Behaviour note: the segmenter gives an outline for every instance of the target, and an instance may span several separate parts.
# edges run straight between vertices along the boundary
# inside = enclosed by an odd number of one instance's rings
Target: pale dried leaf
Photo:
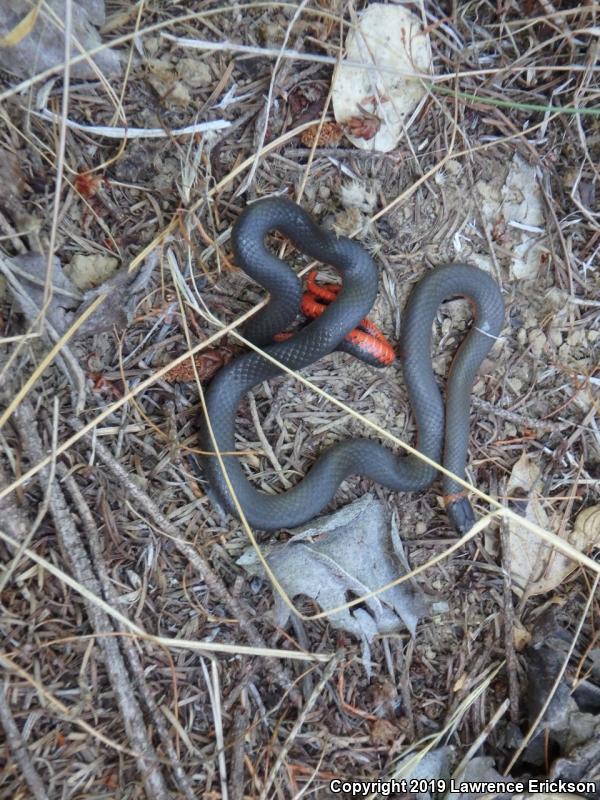
[[[360,15],[357,28],[351,28],[346,39],[346,61],[375,65],[379,70],[351,66],[342,61],[333,89],[332,100],[336,121],[346,128],[346,136],[356,146],[362,149],[388,152],[396,147],[408,116],[425,94],[421,79],[409,77],[415,73],[430,73],[432,58],[428,34],[424,33],[417,17],[399,6],[373,3]],[[373,124],[372,131],[364,136],[349,132],[348,127],[349,121],[362,119],[366,130]]]
[[[600,504],[583,509],[578,515],[575,521],[574,528],[574,532],[577,536],[578,546],[581,549],[594,547],[600,543]]]
[[[52,294],[44,315],[57,333],[62,335],[100,294],[110,296],[110,301],[104,301],[79,328],[75,336],[89,335],[111,330],[116,326],[121,330],[129,323],[139,296],[144,291],[156,262],[156,257],[152,254],[138,273],[130,274],[124,269],[119,270],[99,286],[82,293],[66,273],[56,255],[52,262]],[[37,318],[43,305],[44,289],[47,279],[48,257],[39,253],[27,253],[10,259],[6,257],[0,267],[8,280],[8,287],[20,309],[31,324]],[[81,271],[77,276],[82,277]]]
[[[368,495],[329,516],[321,518],[298,532],[286,543],[262,548],[268,563],[286,593],[292,599],[300,594],[312,597],[323,610],[333,609],[383,586],[406,572],[397,532],[392,530],[381,503]],[[425,612],[425,604],[416,586],[407,581],[376,596],[366,599],[362,605],[333,612],[327,616],[334,627],[342,629],[370,642],[375,635],[394,632],[406,627],[413,635],[419,618]],[[238,561],[248,572],[264,577],[264,571],[254,550],[250,548]],[[291,611],[277,594],[274,614],[278,625],[286,625]]]
[[[577,563],[557,550],[549,546],[533,532],[513,519],[508,520],[510,539],[510,556],[512,583],[513,590],[519,595],[526,589],[529,595],[543,594],[554,589],[577,567]],[[507,487],[509,495],[517,490],[524,494],[525,509],[520,509],[523,516],[528,520],[545,529],[553,530],[557,528],[546,512],[539,479],[539,469],[525,453],[514,465]],[[581,536],[574,532],[565,536],[568,542],[581,550]]]
[[[64,63],[64,31],[60,26],[65,24],[65,0],[48,0],[41,6],[40,13],[34,14],[31,3],[25,0],[0,4],[0,39],[8,37],[8,43],[0,41],[0,67],[12,74],[26,78],[50,68]],[[104,21],[104,0],[81,0],[72,4],[72,37],[86,50],[92,50],[102,43],[96,27]],[[121,70],[119,54],[107,47],[93,56],[96,66],[106,75],[118,75]],[[71,66],[71,76],[77,79],[89,79],[98,77],[89,61],[83,60]],[[72,48],[73,55],[79,55],[79,49],[73,43]]]

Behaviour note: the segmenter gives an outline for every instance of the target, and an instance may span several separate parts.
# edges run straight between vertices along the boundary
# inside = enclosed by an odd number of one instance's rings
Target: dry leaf
[[[336,121],[345,128],[347,138],[356,146],[363,149],[387,152],[395,148],[403,131],[407,118],[426,93],[420,78],[409,77],[415,73],[427,73],[431,71],[432,58],[428,34],[423,31],[418,18],[400,6],[371,3],[359,17],[357,26],[350,29],[346,42],[346,60],[342,62],[333,87],[332,100]],[[373,65],[373,69],[351,66],[347,62]]]
[[[514,591],[520,594],[527,588],[528,595],[542,594],[555,589],[577,566],[577,562],[548,545],[533,532],[512,519],[509,520],[511,573]],[[555,530],[557,526],[553,519],[549,518],[544,507],[538,468],[525,453],[514,465],[507,487],[508,495],[523,494],[523,516],[546,530]],[[565,540],[582,553],[600,544],[600,506],[593,506],[583,510],[577,517],[573,530],[564,535]]]
[[[269,565],[286,593],[291,599],[301,594],[314,598],[323,610],[334,609],[345,604],[350,599],[362,597],[396,579],[408,570],[397,530],[388,521],[382,503],[367,495],[330,516],[320,518],[299,531],[286,543],[262,548]],[[362,604],[327,614],[332,625],[355,635],[368,643],[378,634],[392,633],[406,627],[413,635],[418,621],[425,610],[425,604],[415,584],[408,581],[365,600]],[[264,572],[254,549],[249,549],[238,561],[248,572],[264,577]],[[276,592],[274,616],[277,624],[283,627],[289,619],[290,609]]]
[[[542,243],[545,236],[545,221],[543,196],[538,183],[536,168],[530,165],[519,155],[515,154],[509,166],[503,183],[478,181],[476,185],[481,201],[481,211],[484,223],[493,239],[512,251],[511,268],[512,275],[515,279],[526,280],[536,279],[541,263],[547,252]]]
[[[38,2],[20,21],[15,24],[13,28],[4,35],[0,37],[0,47],[11,47],[17,45],[26,36],[30,33],[34,26],[38,15],[42,0],[38,0]]]
[[[586,548],[590,548],[600,544],[600,504],[583,509],[578,515],[575,521],[574,528],[574,532],[578,538],[578,542],[577,546],[581,549]]]
[[[21,77],[28,77],[64,63],[64,30],[52,20],[53,15],[62,21],[65,17],[65,0],[45,0],[38,15],[36,7],[32,8],[31,2],[16,1],[0,3],[0,66],[8,72]],[[103,43],[95,27],[103,24],[105,16],[104,0],[72,0],[72,35],[86,52],[93,50]],[[120,75],[121,68],[119,54],[110,48],[106,48],[90,57],[90,62],[83,60],[71,66],[71,77],[78,79],[96,79],[97,75],[92,63],[106,76]],[[73,53],[77,52],[73,45]]]
[[[54,256],[51,277],[53,290],[51,300],[45,311],[45,317],[59,335],[63,334],[84,311],[101,295],[111,296],[78,328],[76,336],[88,335],[110,330],[115,326],[122,329],[129,323],[140,295],[145,290],[158,258],[153,253],[136,273],[130,274],[124,269],[118,270],[111,278],[95,288],[82,293],[65,272],[58,257]],[[20,309],[31,324],[38,316],[44,300],[44,289],[47,279],[48,260],[46,255],[32,252],[11,258],[3,258],[0,267],[8,282],[8,287]]]

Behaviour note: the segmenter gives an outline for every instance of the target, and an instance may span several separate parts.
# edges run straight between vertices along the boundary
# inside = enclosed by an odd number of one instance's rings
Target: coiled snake
[[[334,350],[371,310],[377,291],[378,271],[371,257],[360,244],[320,229],[301,207],[286,199],[270,198],[249,205],[233,227],[232,240],[237,264],[271,294],[268,306],[248,322],[243,335],[290,369],[301,370]],[[402,318],[401,343],[404,378],[418,429],[418,450],[460,477],[464,477],[468,450],[470,394],[480,365],[501,331],[505,312],[498,285],[486,272],[465,264],[451,264],[431,270],[412,290]],[[350,439],[331,446],[320,456],[304,478],[289,490],[275,495],[265,494],[250,483],[237,455],[221,456],[232,486],[247,519],[253,527],[267,531],[298,526],[317,516],[332,500],[341,482],[351,474],[361,474],[397,492],[424,491],[436,478],[436,470],[412,455],[399,457],[378,442],[367,439]],[[342,276],[342,290],[323,314],[286,341],[274,342],[274,337],[297,317],[302,292],[300,282],[290,266],[265,249],[265,236],[274,229],[286,235],[298,249],[314,259],[334,266]],[[242,398],[252,387],[281,373],[281,369],[254,351],[235,359],[219,371],[206,392],[207,409],[218,450],[231,453],[235,450],[235,417]],[[432,324],[440,303],[458,295],[470,299],[476,320],[454,358],[448,379],[445,405],[434,376],[431,361]],[[442,477],[447,513],[458,532],[466,532],[474,522],[473,512],[461,485],[448,476]],[[219,503],[232,514],[237,513],[216,455],[203,457],[205,476]],[[201,431],[201,447],[208,453],[214,453],[214,443],[204,422]]]

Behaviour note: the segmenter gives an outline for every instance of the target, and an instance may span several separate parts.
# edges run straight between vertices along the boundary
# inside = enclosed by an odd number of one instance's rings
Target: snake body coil
[[[280,198],[259,201],[245,209],[233,228],[232,239],[237,264],[270,293],[270,303],[244,328],[246,337],[288,368],[298,371],[335,350],[369,312],[377,294],[378,270],[368,253],[356,242],[321,230],[297,204]],[[470,395],[477,371],[503,326],[504,308],[497,284],[486,273],[471,265],[455,264],[437,268],[425,276],[412,290],[402,320],[402,353],[404,377],[418,428],[418,450],[460,477],[464,477],[468,448]],[[253,527],[264,530],[295,527],[314,518],[332,500],[341,482],[351,474],[361,474],[395,491],[421,491],[432,485],[437,471],[414,456],[398,457],[374,440],[354,439],[337,443],[325,451],[299,483],[281,494],[269,495],[255,488],[247,479],[238,456],[222,455],[222,462],[246,518]],[[235,451],[235,415],[243,397],[252,387],[281,373],[280,368],[256,352],[249,352],[220,369],[206,393],[206,404],[215,442],[204,421],[201,433],[201,446],[207,453]],[[301,283],[290,267],[265,248],[265,236],[274,229],[286,235],[296,247],[310,257],[334,266],[342,275],[342,290],[321,316],[284,342],[273,343],[274,335],[286,329],[297,315],[301,296]],[[467,296],[474,307],[475,323],[454,358],[447,388],[446,409],[431,366],[432,324],[440,303],[455,296]],[[448,514],[460,533],[469,529],[475,517],[461,485],[444,475],[443,486]],[[216,454],[204,458],[205,476],[218,502],[232,514],[238,515]]]

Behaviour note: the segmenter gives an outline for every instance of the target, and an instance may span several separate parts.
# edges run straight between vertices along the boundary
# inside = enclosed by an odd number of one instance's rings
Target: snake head
[[[460,496],[446,502],[446,511],[448,516],[458,533],[462,535],[468,532],[475,523],[475,516],[470,502],[466,496]]]

